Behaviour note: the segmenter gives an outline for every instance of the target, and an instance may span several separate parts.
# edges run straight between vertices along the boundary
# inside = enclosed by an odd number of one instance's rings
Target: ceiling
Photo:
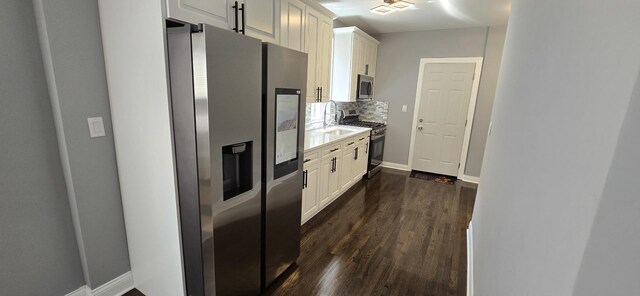
[[[370,12],[370,9],[383,4],[383,0],[318,0],[319,3],[337,15],[338,20],[350,26],[356,26],[371,34],[455,28],[472,27],[506,24],[511,6],[511,0],[407,0],[415,3],[415,8],[396,12],[386,15],[378,15]]]

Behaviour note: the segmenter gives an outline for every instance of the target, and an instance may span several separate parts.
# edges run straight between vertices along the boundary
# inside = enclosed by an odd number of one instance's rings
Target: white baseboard
[[[463,174],[462,181],[463,181],[471,183],[479,184],[480,180],[480,179],[481,178],[472,176],[464,175]]]
[[[474,288],[473,269],[473,232],[472,223],[471,221],[467,230],[467,296],[473,296],[474,292],[473,286]]]
[[[382,167],[400,170],[406,171],[410,171],[409,167],[405,164],[401,164],[383,161],[381,165]]]
[[[65,295],[66,296],[85,296],[89,295],[90,292],[87,286],[85,285],[86,286],[82,286],[76,290]]]
[[[134,288],[133,280],[131,272],[129,271],[106,283],[92,290],[88,287],[86,285],[81,287],[75,291],[68,294],[65,296],[120,296]]]
[[[134,288],[133,278],[131,272],[129,271],[110,281],[93,290],[92,292],[92,296],[119,296]]]

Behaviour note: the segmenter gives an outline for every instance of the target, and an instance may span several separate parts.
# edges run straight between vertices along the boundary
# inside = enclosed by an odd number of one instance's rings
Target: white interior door
[[[413,151],[412,169],[446,175],[456,176],[459,168],[462,149],[475,68],[475,63],[428,63],[421,69],[422,73],[421,91],[419,93],[419,105]]]

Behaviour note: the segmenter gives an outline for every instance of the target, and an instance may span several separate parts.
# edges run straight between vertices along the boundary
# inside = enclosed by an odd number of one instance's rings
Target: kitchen
[[[0,46],[2,114],[0,238],[0,294],[15,295],[418,295],[636,295],[637,262],[631,250],[637,249],[637,204],[631,187],[637,146],[638,43],[638,3],[615,0],[604,9],[593,1],[557,1],[483,0],[150,0],[7,0],[0,5]],[[529,285],[531,278],[539,278],[541,285]]]
[[[224,2],[169,0],[166,8],[155,1],[98,1],[118,163],[129,163],[126,167],[119,166],[120,181],[127,233],[145,232],[145,237],[127,236],[133,276],[152,266],[162,265],[164,271],[134,286],[147,295],[175,294],[184,289],[192,295],[254,295],[273,286],[295,268],[308,225],[335,210],[335,204],[371,179],[389,179],[380,175],[384,165],[389,102],[377,96],[377,77],[384,68],[378,67],[379,47],[384,44],[354,25],[334,29],[335,14],[318,2],[289,0]],[[131,24],[120,21],[128,15],[135,16],[135,23],[167,23],[144,32],[130,31]],[[150,156],[154,158],[154,169],[142,165]],[[132,117],[128,113],[139,105],[147,106]],[[306,68],[298,56],[300,52],[307,54]],[[257,41],[264,42],[261,55],[257,54]],[[131,70],[146,66],[145,76]],[[134,209],[153,207],[140,216]],[[176,166],[176,177],[171,177],[167,168]],[[262,91],[262,109],[256,92]],[[177,188],[168,180],[177,178]],[[173,126],[173,131],[157,126]],[[127,51],[132,46],[139,49],[135,52]],[[406,7],[396,13],[408,13]],[[132,124],[138,125],[136,129],[127,129]],[[175,154],[159,154],[175,150]],[[155,153],[142,152],[153,148]]]

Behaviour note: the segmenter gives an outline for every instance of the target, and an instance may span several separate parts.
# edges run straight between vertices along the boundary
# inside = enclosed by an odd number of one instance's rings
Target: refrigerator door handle
[[[231,7],[234,9],[234,13],[235,17],[234,22],[235,25],[233,29],[237,34],[239,32],[238,23],[239,25],[238,18],[239,14],[238,9],[238,1],[235,1],[235,4]]]
[[[244,36],[246,33],[246,10],[245,5],[246,4],[242,3],[240,8],[238,9],[242,11],[242,29],[240,30],[240,34],[241,32]]]

